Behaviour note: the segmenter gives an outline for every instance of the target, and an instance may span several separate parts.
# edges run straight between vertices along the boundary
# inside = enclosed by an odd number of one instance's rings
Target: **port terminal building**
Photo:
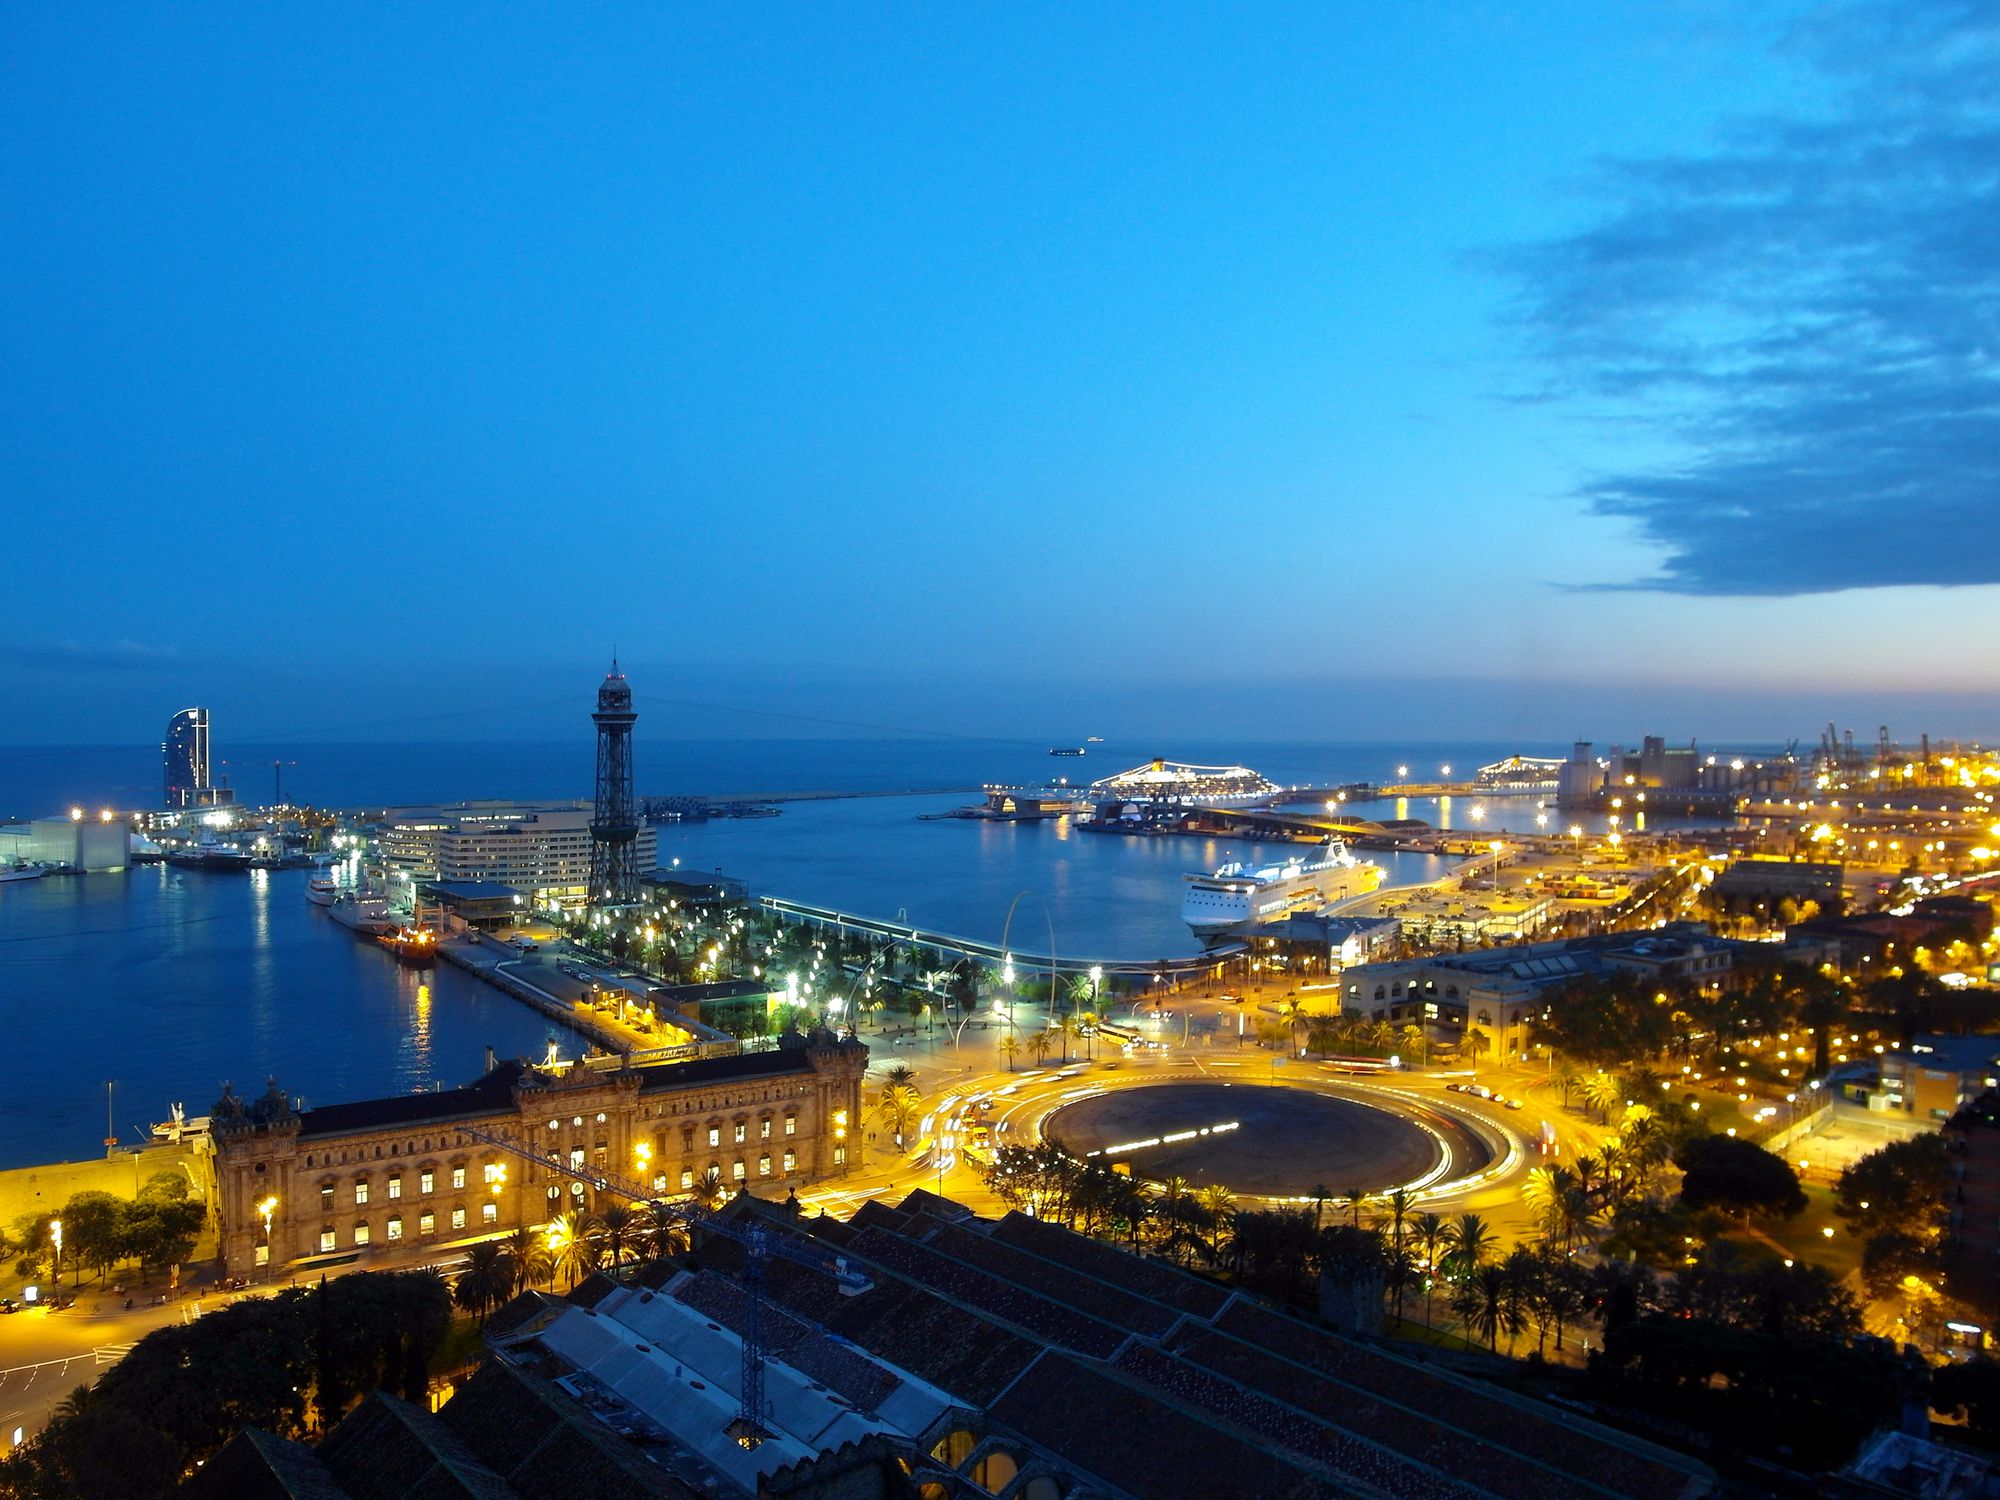
[[[540,803],[473,801],[443,805],[394,809],[385,813],[372,832],[387,877],[411,892],[422,883],[493,883],[524,894],[531,906],[580,906],[587,898],[591,867],[591,803],[579,801]],[[657,863],[657,829],[641,825],[636,836],[638,868],[650,872]]]

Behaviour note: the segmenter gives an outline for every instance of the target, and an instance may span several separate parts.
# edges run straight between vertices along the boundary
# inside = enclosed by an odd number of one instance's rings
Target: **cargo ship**
[[[1255,868],[1238,862],[1226,863],[1212,873],[1190,873],[1186,878],[1182,915],[1195,934],[1205,939],[1227,935],[1253,925],[1278,920],[1297,911],[1309,910],[1373,890],[1382,880],[1383,868],[1374,862],[1357,860],[1340,839],[1333,838],[1309,856]]]

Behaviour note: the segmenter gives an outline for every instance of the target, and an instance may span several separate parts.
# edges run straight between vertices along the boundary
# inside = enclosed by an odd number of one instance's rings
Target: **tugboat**
[[[402,963],[427,968],[435,963],[435,934],[427,929],[409,926],[403,926],[378,935],[376,940],[389,949]]]

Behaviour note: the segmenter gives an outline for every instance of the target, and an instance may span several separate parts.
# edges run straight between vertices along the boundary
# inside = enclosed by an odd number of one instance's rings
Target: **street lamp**
[[[264,1260],[267,1267],[272,1263],[272,1228],[273,1216],[280,1199],[273,1195],[264,1198],[257,1203],[256,1210],[263,1220],[264,1234]]]
[[[51,1229],[54,1253],[52,1272],[58,1298],[61,1290],[60,1275],[60,1258],[62,1250],[62,1224],[60,1218],[51,1220]]]

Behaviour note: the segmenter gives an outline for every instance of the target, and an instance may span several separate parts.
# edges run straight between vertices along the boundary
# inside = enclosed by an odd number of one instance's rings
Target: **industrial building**
[[[0,825],[0,865],[37,864],[68,870],[96,872],[124,869],[130,862],[131,834],[126,824],[108,812],[86,817],[80,812],[70,817],[37,819],[24,823]]]

